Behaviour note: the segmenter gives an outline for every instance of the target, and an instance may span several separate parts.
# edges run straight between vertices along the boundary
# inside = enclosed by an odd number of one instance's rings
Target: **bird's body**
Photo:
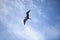
[[[29,18],[30,20],[29,15],[30,10],[26,12],[26,16],[24,20],[23,19],[24,22],[24,26],[26,22]]]

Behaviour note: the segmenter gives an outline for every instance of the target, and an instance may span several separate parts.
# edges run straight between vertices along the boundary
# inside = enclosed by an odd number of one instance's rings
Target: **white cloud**
[[[11,27],[8,29],[9,30],[9,32],[13,33],[13,34],[15,34],[15,36],[17,36],[19,38],[19,37],[22,37],[25,38],[26,40],[43,40],[44,38],[42,34],[36,31],[35,30],[28,26],[27,25],[23,27],[23,30],[21,30],[21,28],[20,29],[18,25],[13,27],[13,28]],[[12,28],[12,29],[11,29]],[[9,29],[10,29],[10,30]]]
[[[59,36],[59,32],[57,28],[54,27],[56,26],[46,25],[48,26],[44,27],[42,32],[43,32],[46,38],[51,38],[49,39],[53,38],[57,38]]]
[[[0,7],[1,5],[0,14],[7,15],[8,15],[8,11],[9,12],[6,6],[6,4],[2,3],[1,2]]]
[[[6,15],[8,15],[10,10],[12,10],[12,7],[9,7],[7,8],[5,4],[2,3],[2,5],[1,5],[3,8],[0,10],[0,12],[2,11],[2,12],[4,12],[4,14],[0,16],[0,18],[2,20],[2,22],[4,22],[5,24],[7,24],[8,29],[9,33],[14,34],[16,37],[20,38],[20,37],[25,38],[26,40],[46,40],[44,39],[44,35],[41,32],[39,32],[32,28],[32,26],[28,25],[25,26],[23,25],[23,21],[22,22],[23,18],[21,18],[21,16],[20,16],[20,18],[17,19],[17,18],[16,18],[12,15],[12,13],[11,14],[12,17],[11,18],[13,17],[13,19],[10,20],[10,21],[7,20]],[[15,0],[12,4],[14,4],[15,1],[15,5],[14,6],[16,6],[17,9],[19,9],[21,15],[23,15],[23,17],[26,9],[30,8],[34,10],[37,9],[38,14],[41,16],[47,19],[49,18],[42,12],[42,10],[38,9],[38,7],[35,4],[34,5],[32,0],[28,0],[30,3],[29,7],[27,8],[25,7],[24,3],[21,2],[21,1],[18,0],[18,1],[17,0]],[[51,29],[50,27],[46,27],[46,28],[44,28],[43,32],[44,32],[44,34],[46,34],[47,36],[56,37],[58,35],[58,32],[57,29],[52,27]],[[39,20],[37,18],[33,17],[34,19],[32,19],[32,21],[33,23],[38,23]],[[17,23],[14,22],[17,21]],[[33,15],[32,13],[31,15]],[[25,2],[24,0],[23,1]],[[18,1],[19,1],[19,2]],[[20,3],[19,2],[20,2]],[[14,14],[15,15],[15,14]],[[59,19],[59,18],[58,18]],[[16,20],[15,19],[16,19]]]
[[[37,11],[39,16],[44,18],[47,19],[48,19],[48,15],[47,17],[46,13],[44,13],[42,9],[38,9],[38,11]]]
[[[30,26],[27,25],[25,26],[23,25],[23,21],[22,21],[21,15],[20,18],[19,17],[18,18],[15,16],[15,14],[13,15],[13,13],[10,11],[11,10],[15,11],[13,10],[13,7],[12,6],[11,7],[10,6],[8,7],[9,6],[4,3],[1,4],[2,7],[4,7],[1,9],[0,12],[2,11],[2,12],[4,12],[4,14],[2,14],[0,18],[1,18],[1,21],[5,24],[5,23],[8,29],[7,30],[9,33],[14,34],[15,36],[19,38],[20,37],[27,39],[27,40],[43,40],[44,38],[43,35],[40,32],[38,32]],[[30,8],[32,9],[36,8],[36,5],[33,4],[32,0],[28,0],[29,2],[31,2],[29,7],[28,8],[25,7],[25,5],[20,1],[19,0],[16,0],[11,2],[10,0],[11,3],[13,6],[16,6],[16,8],[20,10],[20,14],[24,15],[24,10]],[[10,18],[12,19],[9,21],[8,18],[5,16],[10,15],[11,16]],[[35,20],[34,22],[38,22],[38,19]],[[11,14],[9,14],[11,12]],[[5,1],[6,2],[6,1]],[[8,1],[7,1],[8,2]],[[20,2],[20,3],[19,2]],[[14,5],[13,4],[14,4]],[[16,22],[17,21],[17,22]],[[16,22],[16,23],[15,22]]]

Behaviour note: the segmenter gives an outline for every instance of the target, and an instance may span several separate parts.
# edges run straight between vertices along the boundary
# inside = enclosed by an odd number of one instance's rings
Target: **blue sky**
[[[60,30],[59,32],[60,28],[60,0],[0,0],[0,40],[60,40]],[[26,15],[26,12],[29,10],[31,10],[30,15],[31,20],[28,20],[25,25],[24,27],[23,20]]]

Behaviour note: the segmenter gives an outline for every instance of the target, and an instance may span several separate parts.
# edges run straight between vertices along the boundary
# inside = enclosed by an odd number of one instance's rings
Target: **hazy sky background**
[[[0,0],[0,40],[60,40],[60,0]],[[29,10],[31,10],[30,14],[30,18],[33,20],[28,20],[25,25],[24,27],[23,20],[26,15],[26,12]]]

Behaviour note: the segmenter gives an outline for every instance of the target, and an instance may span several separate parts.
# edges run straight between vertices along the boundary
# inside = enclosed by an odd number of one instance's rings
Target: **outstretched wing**
[[[27,20],[26,18],[23,20],[24,24],[24,26]]]
[[[26,12],[26,15],[29,15],[30,10]]]

